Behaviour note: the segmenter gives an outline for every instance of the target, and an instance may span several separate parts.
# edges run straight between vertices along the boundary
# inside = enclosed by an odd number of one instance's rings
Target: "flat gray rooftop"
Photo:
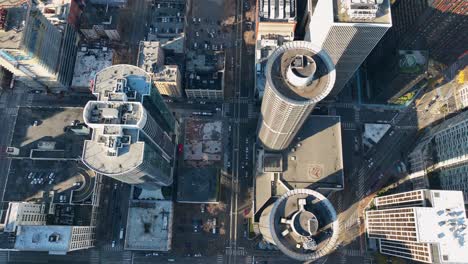
[[[342,189],[344,184],[343,173],[343,164],[340,117],[336,116],[310,116],[306,121],[288,150],[284,151],[285,165],[285,170],[282,174],[282,178],[289,185],[295,189],[300,188],[307,188],[311,189],[324,188],[333,188]]]
[[[72,228],[71,226],[20,226],[16,236],[15,249],[29,251],[43,251],[64,252],[68,251]],[[56,234],[60,236],[60,240],[53,242],[49,242],[49,236],[53,235]]]
[[[166,200],[134,200],[131,201],[128,213],[125,243],[125,249],[128,250],[164,251],[169,251],[171,248],[173,215],[173,202]]]
[[[20,107],[18,113],[17,121],[15,127],[13,137],[10,146],[19,148],[19,157],[29,157],[32,149],[36,149],[33,154],[36,156],[66,159],[72,159],[76,160],[80,159],[83,147],[83,142],[91,136],[87,135],[79,135],[71,130],[71,123],[76,120],[83,124],[83,108],[79,107]],[[35,121],[37,121],[37,125],[33,126]]]
[[[177,194],[177,202],[198,203],[214,203],[218,202],[218,193],[220,181],[219,180],[219,170],[216,168],[204,168],[184,167],[179,173],[178,179]]]

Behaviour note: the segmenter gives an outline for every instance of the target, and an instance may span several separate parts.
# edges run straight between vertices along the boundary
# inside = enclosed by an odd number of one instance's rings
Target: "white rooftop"
[[[89,101],[86,105],[83,112],[83,117],[86,124],[92,128],[106,126],[121,126],[125,128],[138,128],[144,126],[145,110],[141,103],[137,102],[103,101]]]
[[[418,237],[420,243],[430,243],[438,246],[441,263],[467,263],[468,257],[468,236],[466,228],[467,221],[462,192],[456,191],[447,191],[431,190],[431,198],[433,207],[417,207],[415,208]],[[448,261],[444,261],[444,256],[448,257]]]
[[[99,173],[107,175],[117,175],[125,173],[139,166],[143,161],[145,147],[145,143],[137,141],[139,136],[139,129],[125,129],[121,127],[104,126],[100,128],[94,128],[93,139],[85,141],[82,157],[83,162],[89,167]]]
[[[18,229],[15,244],[15,249],[19,250],[34,251],[49,251],[57,253],[66,253],[69,248],[70,239],[72,231],[73,226],[19,226]],[[55,241],[50,241],[50,236],[54,236],[55,234],[58,239]]]

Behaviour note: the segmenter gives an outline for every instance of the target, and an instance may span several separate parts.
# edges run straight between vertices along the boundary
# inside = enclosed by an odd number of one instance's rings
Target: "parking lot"
[[[94,186],[95,174],[77,161],[55,161],[41,160],[13,159],[5,189],[4,201],[33,201],[40,202],[49,201],[53,199],[55,203],[59,203],[84,202],[90,199]]]
[[[187,38],[187,48],[191,51],[201,53],[222,51],[226,48],[231,47],[233,42],[230,36],[232,16],[234,15],[234,6],[230,11],[229,6],[230,1],[216,0],[198,0],[196,1],[190,1],[191,3],[187,19],[187,25],[188,25],[186,34]]]
[[[223,250],[225,246],[224,242],[226,233],[225,226],[225,214],[226,208],[224,204],[188,204],[176,203],[174,208],[176,217],[174,218],[173,233],[174,231],[173,244],[173,248],[176,254],[185,256],[199,254],[203,256],[211,256]]]
[[[160,38],[171,38],[179,35],[184,32],[185,16],[185,1],[181,0],[165,1],[153,0],[150,5],[151,10],[150,11],[149,20],[146,26],[148,35],[147,36],[147,40],[156,40]]]

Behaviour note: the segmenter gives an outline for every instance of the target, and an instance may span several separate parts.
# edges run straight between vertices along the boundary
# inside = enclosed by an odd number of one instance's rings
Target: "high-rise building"
[[[288,147],[296,134],[317,103],[329,94],[333,87],[335,79],[335,70],[332,61],[326,52],[318,48],[309,42],[297,41],[286,43],[275,50],[269,58],[267,64],[265,72],[266,78],[265,93],[262,102],[261,113],[261,117],[259,121],[259,138],[266,149],[274,151],[282,150]]]
[[[259,221],[258,228],[263,237],[267,242],[277,246],[279,250],[289,257],[301,261],[313,261],[328,254],[336,247],[337,239],[339,235],[339,226],[335,209],[328,199],[316,191],[308,189],[295,189],[287,192],[270,203],[262,210]]]
[[[335,87],[329,96],[336,96],[342,89],[372,50],[392,25],[390,10],[390,5],[388,0],[377,1],[375,0],[353,1],[329,0],[319,0],[317,1],[308,1],[309,4],[307,8],[308,15],[305,19],[305,39],[322,48],[329,54],[336,68],[336,78]]]
[[[441,188],[445,190],[457,190],[462,191],[466,202],[468,199],[468,176],[466,173],[466,168],[468,164],[468,110],[451,118],[432,128],[422,135],[415,148],[408,156],[411,173],[418,176],[424,182],[435,185],[434,187]],[[414,179],[416,183],[418,178]]]
[[[468,40],[468,35],[461,32],[468,32],[468,16],[465,14],[468,7],[468,1],[452,0],[436,0],[430,1],[416,1],[420,3],[420,11],[415,22],[409,25],[409,29],[402,38],[400,46],[405,49],[420,49],[428,50],[430,57],[447,65],[454,62],[460,56],[466,52],[466,44]],[[413,12],[411,3],[415,1],[411,1],[400,0],[401,10],[405,18]]]
[[[86,124],[93,129],[92,139],[85,142],[82,158],[84,163],[90,168],[97,172],[130,184],[139,185],[146,188],[155,188],[172,184],[173,164],[175,149],[174,139],[175,135],[175,121],[156,90],[152,88],[151,77],[143,70],[133,65],[114,65],[103,70],[96,75],[93,90],[99,101],[89,101],[82,112]],[[144,101],[150,101],[146,105]]]
[[[458,191],[418,190],[379,197],[375,199],[376,210],[370,210],[366,212],[366,226],[368,237],[379,241],[379,247],[382,254],[395,256],[427,263],[467,263],[468,255],[467,233],[465,232],[467,221],[462,192]]]
[[[72,18],[77,15],[68,12],[82,12],[77,8],[71,8],[65,6],[75,6],[77,1],[68,1],[68,3],[45,5],[41,4],[35,5],[29,1],[12,0],[14,1],[0,1],[0,65],[14,74],[15,78],[29,86],[53,89],[63,89],[69,86],[73,77],[73,69],[79,37],[73,25],[68,23],[68,18]]]

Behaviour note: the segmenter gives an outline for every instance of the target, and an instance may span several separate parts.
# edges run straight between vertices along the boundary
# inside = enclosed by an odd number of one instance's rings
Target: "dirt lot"
[[[200,204],[186,204],[176,203],[174,208],[175,210],[174,227],[173,248],[175,253],[183,255],[200,253],[205,256],[213,255],[223,250],[225,246],[224,242],[226,234],[225,225],[225,216],[226,206],[221,203],[217,205],[215,204],[210,204],[204,205],[203,214]],[[201,219],[201,227],[195,233],[194,223],[200,223]],[[216,234],[212,233],[214,219],[216,219]]]

